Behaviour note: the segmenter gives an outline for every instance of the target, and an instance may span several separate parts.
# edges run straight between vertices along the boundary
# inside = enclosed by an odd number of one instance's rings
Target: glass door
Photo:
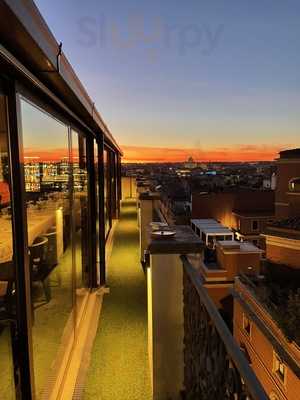
[[[112,223],[111,218],[111,191],[110,170],[110,162],[109,151],[108,149],[104,149],[103,157],[104,171],[104,199],[105,205],[104,203],[105,225],[105,235],[107,239],[111,226]]]
[[[0,377],[0,394],[1,400],[8,400],[15,399],[14,375],[11,336],[11,320],[15,318],[15,300],[13,252],[13,240],[11,214],[10,173],[9,161],[8,140],[7,105],[6,103],[7,99],[1,91],[0,85]]]
[[[23,140],[23,150],[27,216],[28,246],[30,270],[31,301],[32,311],[32,345],[36,398],[40,399],[52,392],[54,383],[58,377],[62,373],[67,350],[70,354],[74,341],[75,327],[73,238],[72,232],[73,198],[74,187],[71,171],[72,164],[70,147],[70,128],[52,115],[20,96],[21,123]]]
[[[89,266],[89,226],[90,222],[88,218],[88,180],[87,159],[86,140],[84,136],[75,131],[72,131],[72,165],[73,187],[73,244],[73,256],[75,263],[75,272],[76,276],[75,281],[75,294],[77,321],[78,322],[83,312],[89,290],[89,281],[90,277]]]
[[[97,279],[97,283],[99,286],[100,282],[100,258],[101,260],[100,251],[100,243],[101,239],[100,232],[100,197],[99,176],[99,166],[98,149],[98,145],[95,139],[94,141],[94,163],[95,179],[95,183],[96,205],[96,211],[95,209],[96,215],[96,257]]]

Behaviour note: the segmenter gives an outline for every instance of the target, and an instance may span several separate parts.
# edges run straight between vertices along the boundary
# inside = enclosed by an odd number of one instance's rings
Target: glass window
[[[9,319],[14,315],[14,305],[15,301],[14,286],[13,246],[10,200],[9,160],[8,151],[8,128],[6,114],[6,98],[0,92],[0,369],[1,373],[0,386],[0,394],[1,400],[10,400],[15,398],[14,382],[13,377],[13,367],[12,354]]]
[[[117,210],[118,192],[118,158],[116,153],[113,153],[114,172],[114,177],[115,195],[115,219],[117,216]]]
[[[100,198],[99,177],[99,167],[98,150],[98,146],[96,141],[94,141],[94,160],[95,178],[95,182],[96,204],[96,255],[97,277],[97,283],[100,284],[100,207]]]
[[[110,178],[109,157],[109,151],[106,149],[104,149],[104,156],[103,154],[104,162],[104,194],[105,208],[104,212],[105,216],[105,232],[106,236],[107,236],[111,227],[111,212],[110,208],[111,204],[110,199],[111,193],[110,186]]]
[[[72,217],[73,193],[71,169],[72,165],[70,155],[70,137],[69,128],[53,117],[20,97],[24,155],[24,165],[26,193],[28,244],[31,279],[31,296],[33,315],[32,335],[34,372],[37,398],[42,398],[45,393],[50,391],[66,348],[70,348],[74,338],[74,327],[75,317],[73,295],[74,270],[72,240]],[[77,190],[75,179],[74,190]]]
[[[258,221],[257,220],[253,220],[252,223],[252,229],[253,231],[257,231],[258,229]]]
[[[72,133],[72,165],[74,190],[73,203],[73,222],[74,251],[76,274],[76,301],[78,313],[80,312],[85,303],[86,297],[88,293],[89,281],[88,244],[89,243],[88,236],[89,223],[88,216],[88,178],[86,152],[86,141],[85,137],[74,131]]]
[[[207,235],[207,244],[212,247],[214,246],[214,243],[215,237],[210,235]]]
[[[292,192],[300,192],[300,177],[295,177],[297,178],[292,178],[289,182],[289,191]]]
[[[117,184],[116,176],[116,172],[115,155],[111,150],[109,153],[110,162],[109,166],[110,165],[111,193],[111,201],[110,199],[111,205],[111,218],[116,218],[116,214],[117,194],[116,182]]]

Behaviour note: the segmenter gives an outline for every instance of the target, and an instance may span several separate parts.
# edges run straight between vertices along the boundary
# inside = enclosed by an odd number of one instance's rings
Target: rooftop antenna
[[[56,65],[57,63],[56,67],[58,74],[60,71],[60,61],[62,53],[62,42],[60,42],[58,48],[58,52],[56,58]]]

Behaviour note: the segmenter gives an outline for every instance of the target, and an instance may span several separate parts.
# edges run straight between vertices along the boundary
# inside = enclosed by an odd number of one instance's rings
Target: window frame
[[[284,386],[286,386],[287,378],[287,366],[286,364],[278,354],[273,350],[273,366],[272,370],[275,377],[276,375],[277,380]],[[280,371],[280,367],[283,366],[283,372]],[[279,364],[279,368],[278,366]]]

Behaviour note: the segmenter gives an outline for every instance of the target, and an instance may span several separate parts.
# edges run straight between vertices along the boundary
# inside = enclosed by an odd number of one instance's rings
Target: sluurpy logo
[[[224,24],[211,25],[206,23],[190,24],[174,24],[166,19],[161,17],[157,17],[150,20],[141,14],[135,14],[133,15],[128,15],[127,20],[121,23],[114,20],[110,19],[103,15],[99,17],[86,16],[78,19],[78,44],[87,47],[91,47],[112,48],[118,50],[125,50],[140,49],[145,51],[151,60],[161,53],[170,50],[175,51],[180,55],[184,56],[193,51],[197,51],[204,56],[210,56],[217,48],[224,32]]]

